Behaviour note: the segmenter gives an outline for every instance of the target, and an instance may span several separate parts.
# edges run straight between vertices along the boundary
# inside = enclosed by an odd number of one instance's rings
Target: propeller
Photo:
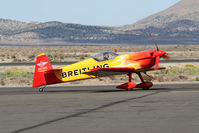
[[[160,56],[158,55],[159,49],[158,45],[157,44],[157,40],[154,33],[150,34],[152,35],[153,41],[156,47],[157,51],[155,53],[156,60],[155,61],[155,70],[158,70],[158,65],[160,61]]]
[[[156,47],[157,51],[159,51],[159,48],[157,44],[157,40],[154,33],[150,34],[152,35],[153,41]]]
[[[155,52],[154,50],[155,64],[155,70],[158,70],[159,63],[160,61],[160,57],[164,58],[164,59],[168,60],[171,58],[167,55],[169,54],[166,54],[166,52],[162,50],[159,49],[157,42],[157,40],[154,33],[150,34],[152,35],[153,41],[155,45],[157,50]]]
[[[152,79],[154,79],[154,77],[150,75],[146,74],[148,73],[146,72],[143,73],[148,77]]]
[[[157,56],[155,62],[155,70],[158,70],[158,68],[160,60],[160,56]]]
[[[166,53],[163,57],[165,60],[170,60],[170,56]]]

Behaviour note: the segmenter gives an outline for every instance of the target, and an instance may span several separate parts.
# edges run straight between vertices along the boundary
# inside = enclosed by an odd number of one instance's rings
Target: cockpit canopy
[[[98,54],[93,57],[96,61],[103,61],[115,59],[119,54],[116,53],[112,51],[106,51],[102,52]]]

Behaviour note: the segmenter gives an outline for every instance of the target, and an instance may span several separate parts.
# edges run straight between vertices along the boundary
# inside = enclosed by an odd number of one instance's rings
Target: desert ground
[[[79,61],[84,59],[89,58],[100,52],[105,51],[113,51],[117,49],[119,54],[128,54],[128,53],[141,51],[152,50],[156,49],[154,45],[143,45],[139,46],[135,45],[129,45],[115,46],[109,45],[111,46],[59,46],[55,47],[55,46],[50,47],[50,46],[46,47],[42,46],[43,47],[35,46],[36,47],[30,46],[25,47],[19,46],[14,46],[10,47],[6,46],[1,46],[0,49],[0,63],[6,63],[11,62],[9,63],[16,62],[22,62],[20,63],[29,62],[35,62],[36,56],[39,54],[43,53],[47,54],[51,62],[62,62],[75,61]],[[160,49],[167,51],[167,52],[171,58],[171,60],[184,60],[186,59],[195,60],[199,59],[199,45],[159,45]]]
[[[102,51],[108,51],[117,49],[119,54],[127,54],[133,52],[149,50],[154,50],[155,46],[151,46],[145,45],[147,46],[75,46],[53,47],[30,47],[32,46],[24,47],[15,46],[13,47],[0,47],[0,63],[2,63],[0,67],[0,86],[31,86],[34,72],[34,66],[4,66],[3,63],[28,63],[35,62],[36,57],[38,54],[45,53],[47,54],[51,62],[63,62],[78,61],[83,60],[89,58]],[[170,64],[165,63],[160,65],[168,68],[166,70],[156,71],[150,72],[148,73],[151,77],[144,75],[145,80],[156,82],[185,82],[199,81],[199,63],[193,63],[195,64],[189,63],[182,63],[184,64],[176,63]],[[177,45],[173,46],[169,45],[160,45],[160,49],[167,51],[168,55],[170,56],[170,60],[199,60],[199,46],[192,45],[188,46],[182,45]],[[118,76],[113,76],[95,79],[79,81],[71,82],[65,84],[114,84],[127,82],[128,78],[126,75],[116,75]],[[136,82],[140,82],[138,76],[133,74],[133,80]],[[58,67],[56,64],[54,68]]]

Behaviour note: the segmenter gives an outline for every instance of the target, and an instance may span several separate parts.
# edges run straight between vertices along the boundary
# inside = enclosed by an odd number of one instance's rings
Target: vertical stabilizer
[[[44,85],[46,85],[45,72],[46,71],[52,70],[53,69],[52,66],[49,61],[48,57],[43,53],[43,54],[38,55],[36,61],[35,70],[33,82],[33,88]]]

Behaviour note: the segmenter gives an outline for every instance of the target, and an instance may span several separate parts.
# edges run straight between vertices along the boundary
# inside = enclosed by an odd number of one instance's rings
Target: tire
[[[45,87],[47,86],[43,86],[39,88],[39,92],[43,92]]]
[[[39,92],[43,92],[45,90],[43,88],[39,88]]]

